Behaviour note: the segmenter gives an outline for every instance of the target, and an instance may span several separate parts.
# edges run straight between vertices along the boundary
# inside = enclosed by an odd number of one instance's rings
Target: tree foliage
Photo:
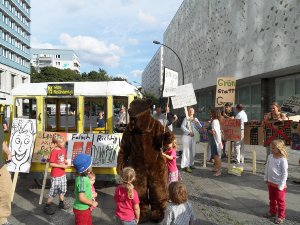
[[[76,82],[85,81],[127,81],[127,80],[121,77],[113,77],[108,74],[107,71],[101,68],[97,71],[83,72],[81,75],[69,69],[60,69],[53,67],[47,67],[41,68],[41,70],[39,73],[32,65],[31,67],[31,82],[33,83],[48,82],[59,82],[78,81]]]

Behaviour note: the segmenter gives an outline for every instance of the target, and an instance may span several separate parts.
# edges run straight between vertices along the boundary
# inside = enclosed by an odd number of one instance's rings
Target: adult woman
[[[195,137],[194,139],[195,133],[193,132],[198,132],[198,129],[202,127],[200,123],[197,118],[194,117],[194,110],[191,106],[189,109],[188,107],[188,118],[185,118],[182,123],[181,128],[183,132],[182,138],[183,150],[181,164],[181,168],[185,171],[191,173],[193,168],[194,168],[195,150]]]
[[[208,133],[209,143],[211,151],[211,154],[214,159],[214,169],[211,171],[215,172],[213,176],[220,176],[221,174],[221,157],[222,149],[221,130],[220,124],[221,114],[219,110],[218,109],[214,109],[212,110],[211,111],[211,122],[208,128],[207,127]]]
[[[271,122],[281,121],[288,120],[287,116],[283,113],[281,112],[281,108],[277,102],[273,102],[271,105],[271,112],[267,113],[264,117],[264,122],[270,123]],[[266,146],[266,162],[267,162],[268,157],[271,151],[270,146]]]

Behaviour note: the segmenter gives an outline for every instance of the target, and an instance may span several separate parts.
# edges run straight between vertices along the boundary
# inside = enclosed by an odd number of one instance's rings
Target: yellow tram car
[[[41,131],[56,132],[79,133],[106,133],[110,134],[115,132],[117,115],[121,107],[125,107],[126,113],[130,102],[137,98],[140,94],[136,87],[124,81],[110,81],[106,82],[67,82],[35,83],[22,84],[12,90],[13,103],[11,115],[11,119],[16,118],[36,119],[37,132]],[[110,168],[94,168],[94,171],[97,175],[97,179],[104,180],[113,180],[116,176],[116,167]],[[32,162],[30,172],[35,176],[41,177],[45,169],[45,163]],[[97,117],[100,111],[104,112],[105,126],[100,128],[97,125]],[[72,168],[66,170],[68,175],[76,170]],[[126,119],[128,120],[128,113]]]

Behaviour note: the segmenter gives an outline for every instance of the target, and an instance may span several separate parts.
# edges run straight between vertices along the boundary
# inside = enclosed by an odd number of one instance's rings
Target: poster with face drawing
[[[12,160],[7,166],[8,171],[13,172],[20,172],[29,173],[30,168],[31,164],[32,155],[34,144],[34,140],[36,132],[36,120],[32,119],[26,119],[14,118],[11,129],[11,133],[9,147],[12,156]]]

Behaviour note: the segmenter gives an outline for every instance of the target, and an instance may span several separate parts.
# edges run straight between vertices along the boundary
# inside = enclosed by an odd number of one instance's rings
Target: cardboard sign
[[[262,121],[250,121],[244,124],[244,140],[245,144],[250,145],[261,145],[261,147],[264,143],[264,130]]]
[[[32,162],[41,162],[46,163],[52,150],[53,150],[52,139],[54,137],[57,135],[63,136],[66,142],[67,140],[67,133],[63,132],[38,132],[36,136],[35,144],[33,153]]]
[[[269,146],[272,141],[276,139],[284,140],[286,145],[290,145],[291,143],[291,125],[293,121],[277,121],[275,122],[264,122],[264,136],[265,134],[264,141],[264,146]]]
[[[173,108],[175,109],[184,107],[189,106],[196,105],[197,103],[197,102],[194,90],[192,83],[189,83],[189,84],[178,86],[176,90],[176,96],[171,98],[172,100]]]
[[[235,100],[235,93],[236,81],[235,77],[220,77],[217,79],[216,98],[215,103],[215,107],[224,107],[224,105],[228,102],[233,104],[234,106]]]
[[[176,94],[176,90],[178,86],[178,73],[175,71],[171,70],[167,68],[165,68],[164,85],[163,93],[163,97],[168,97],[177,95]]]
[[[26,119],[14,118],[12,123],[10,140],[9,147],[12,156],[12,160],[7,166],[8,171],[13,172],[18,172],[29,173],[31,162],[33,150],[36,131],[36,120],[32,119]]]
[[[209,122],[205,121],[200,121],[200,125],[201,124],[203,129],[201,129],[199,130],[200,136],[200,142],[208,143],[209,139],[208,141],[208,133],[207,129],[209,126]]]
[[[223,139],[227,141],[240,141],[241,139],[241,120],[239,119],[225,119],[221,120],[221,129],[223,132]]]
[[[93,167],[117,167],[117,157],[122,134],[76,134],[68,134],[68,154],[67,158],[73,161],[77,154],[83,153],[87,154],[91,156],[93,160]]]
[[[293,96],[295,95],[291,96],[285,101],[281,107],[281,110],[284,112],[288,113],[292,115],[296,115],[300,113],[300,96]]]
[[[64,83],[60,84],[48,84],[47,89],[47,95],[50,96],[65,96],[74,95],[74,83]]]
[[[298,150],[300,150],[300,123],[296,122],[292,122],[291,127],[291,149]]]

